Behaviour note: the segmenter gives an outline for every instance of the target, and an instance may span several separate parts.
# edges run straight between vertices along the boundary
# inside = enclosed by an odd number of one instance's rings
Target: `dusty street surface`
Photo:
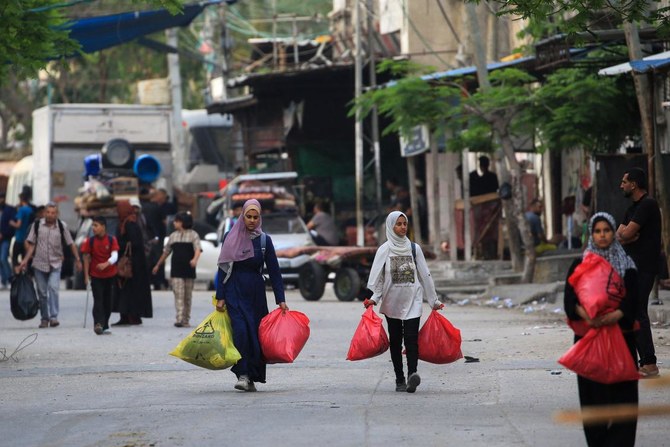
[[[350,339],[364,310],[361,302],[337,302],[330,286],[321,302],[305,302],[295,290],[288,293],[288,306],[307,314],[311,320],[311,338],[294,364],[268,366],[268,384],[259,384],[257,394],[234,391],[235,376],[229,371],[206,371],[167,355],[190,330],[173,327],[174,309],[172,292],[154,293],[154,319],[146,319],[141,327],[114,328],[111,336],[95,336],[89,314],[87,329],[82,328],[85,292],[62,291],[60,327],[38,330],[39,318],[26,322],[15,321],[9,312],[8,291],[0,318],[0,347],[8,357],[27,336],[38,333],[34,343],[0,364],[0,446],[191,446],[224,445],[249,446],[387,446],[391,445],[432,446],[458,445],[479,446],[572,446],[585,445],[581,426],[555,424],[551,417],[556,410],[578,408],[576,377],[555,362],[571,345],[572,334],[556,314],[523,314],[520,310],[448,305],[443,312],[463,333],[463,354],[481,359],[479,363],[458,362],[448,365],[419,364],[422,383],[415,394],[396,393],[389,354],[358,362],[345,361]],[[642,418],[638,424],[638,446],[670,445],[669,418]],[[669,330],[656,328],[654,334],[663,376],[670,356]],[[198,324],[211,310],[210,292],[195,292],[192,324]],[[640,404],[666,404],[670,389],[640,387]]]

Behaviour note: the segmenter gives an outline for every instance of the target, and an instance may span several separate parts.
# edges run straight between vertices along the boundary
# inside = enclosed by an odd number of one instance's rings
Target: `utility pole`
[[[278,59],[277,38],[277,17],[276,0],[272,0],[272,16],[273,20],[272,25],[272,36],[273,58],[273,70],[276,70],[277,66]]]
[[[179,59],[178,52],[168,53],[167,60],[172,103],[172,135],[173,139],[172,152],[172,182],[173,186],[181,186],[186,174],[187,159],[182,127],[182,105],[181,82]],[[176,49],[178,46],[178,37],[176,28],[171,28],[166,30],[166,42],[168,46]]]
[[[371,117],[371,140],[373,148],[376,185],[377,210],[380,214],[383,212],[382,203],[381,157],[380,152],[379,134],[378,111],[376,106],[372,108]],[[367,0],[367,42],[369,62],[369,84],[370,88],[376,88],[376,66],[373,33],[375,32],[373,18],[373,0]]]
[[[357,246],[364,246],[364,234],[363,205],[362,201],[363,195],[363,131],[360,111],[357,107],[355,114],[355,193],[357,232]],[[360,0],[354,0],[354,12],[355,50],[355,87],[354,97],[357,101],[362,93],[362,59],[360,15]]]
[[[654,153],[653,116],[650,97],[651,88],[647,74],[637,74],[632,72],[636,94],[642,122],[642,133],[647,159],[648,167],[647,171],[649,191],[654,195]],[[624,25],[624,31],[630,60],[642,60],[643,56],[640,43],[637,25],[631,22],[626,22]]]

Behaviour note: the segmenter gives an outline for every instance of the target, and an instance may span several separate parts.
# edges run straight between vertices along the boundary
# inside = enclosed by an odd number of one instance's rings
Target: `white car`
[[[277,213],[262,214],[262,230],[271,237],[275,250],[279,250],[297,247],[315,245],[303,219],[297,213],[287,212],[277,212]],[[289,284],[297,285],[299,269],[310,260],[310,255],[300,255],[293,258],[278,258],[279,265],[284,283]],[[223,220],[219,226],[218,232],[220,242],[225,234],[232,228],[233,221],[232,217]]]
[[[215,275],[218,269],[217,265],[220,249],[220,245],[216,231],[216,228],[202,221],[195,220],[193,224],[193,230],[197,232],[200,238],[200,243],[202,251],[196,267],[196,281],[207,282],[209,290],[214,290],[214,283]],[[165,260],[165,272],[166,278],[170,278],[171,264],[170,256]],[[168,222],[168,235],[173,231],[172,221]],[[165,242],[166,244],[168,239],[166,236]]]

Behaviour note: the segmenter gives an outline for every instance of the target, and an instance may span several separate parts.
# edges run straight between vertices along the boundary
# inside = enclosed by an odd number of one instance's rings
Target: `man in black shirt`
[[[490,166],[490,159],[486,156],[479,156],[479,165],[482,175],[478,174],[477,170],[473,170],[470,174],[469,180],[470,188],[470,196],[476,196],[490,193],[497,192],[499,185],[497,175],[489,170]]]
[[[637,318],[641,327],[636,336],[637,348],[640,359],[640,373],[646,377],[655,376],[659,374],[648,314],[648,299],[658,272],[661,242],[661,218],[659,206],[655,199],[648,196],[646,174],[641,168],[632,168],[625,172],[620,186],[623,192],[624,196],[633,200],[633,204],[627,209],[622,223],[617,230],[617,239],[623,244],[626,251],[636,264],[638,271],[638,307]]]

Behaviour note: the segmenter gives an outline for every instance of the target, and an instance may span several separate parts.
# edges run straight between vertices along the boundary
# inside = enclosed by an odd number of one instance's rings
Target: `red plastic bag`
[[[262,318],[259,328],[259,339],[261,347],[266,363],[270,364],[275,363],[292,363],[298,355],[308,340],[310,333],[308,316],[300,312],[291,310],[284,312],[278,308]]]
[[[388,350],[389,346],[389,340],[383,325],[382,319],[375,313],[371,305],[365,311],[351,341],[349,350],[347,356],[347,360],[356,361],[371,358],[381,354]]]
[[[418,341],[419,359],[428,362],[438,364],[444,364],[451,363],[463,357],[461,349],[461,337],[460,330],[453,326],[448,319],[435,310],[433,310],[425,322],[418,335]]]
[[[580,303],[592,319],[619,308],[619,304],[626,294],[624,282],[620,275],[615,271],[607,260],[598,255],[589,252],[584,257],[581,263],[575,269],[568,281],[575,291]]]
[[[587,334],[571,347],[558,361],[562,365],[581,376],[600,383],[608,384],[639,379],[639,373],[619,326],[617,324],[590,329]]]

